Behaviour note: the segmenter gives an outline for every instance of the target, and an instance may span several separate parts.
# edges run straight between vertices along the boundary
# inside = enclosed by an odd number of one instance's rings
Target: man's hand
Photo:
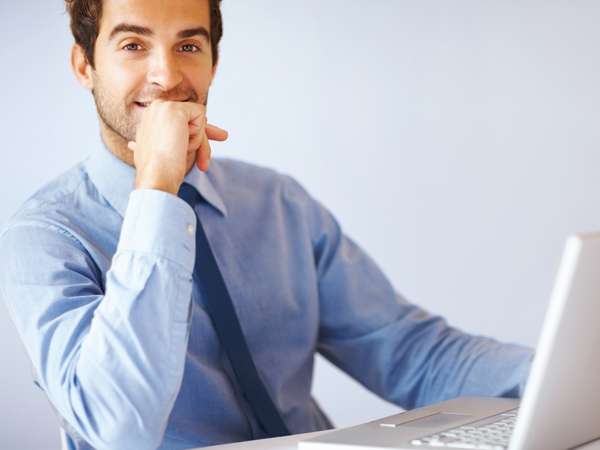
[[[190,125],[190,132],[198,131],[198,134],[194,134],[194,136],[198,136],[200,141],[200,148],[195,144],[198,141],[190,142],[190,148],[193,150],[198,149],[196,164],[197,164],[199,169],[203,171],[207,171],[211,157],[211,148],[208,140],[225,141],[228,137],[228,131],[207,123],[205,118],[204,125],[204,131],[201,130],[197,131],[195,124]]]
[[[226,140],[228,135],[226,131],[208,124],[205,116],[206,110],[204,106],[196,103],[156,100],[149,105],[144,112],[139,126],[137,130],[135,142],[129,142],[128,147],[134,151],[134,162],[136,169],[136,189],[157,189],[176,195],[187,171],[189,158],[197,151],[197,158],[196,163],[200,169],[207,171],[211,155],[209,139],[222,141]]]

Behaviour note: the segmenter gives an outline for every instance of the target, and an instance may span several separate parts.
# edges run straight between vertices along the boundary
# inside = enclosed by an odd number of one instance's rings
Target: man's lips
[[[144,108],[148,107],[152,102],[153,100],[149,101],[134,101],[134,104],[139,107]],[[182,102],[186,102],[191,101],[191,98],[187,98],[189,99],[181,100],[169,100],[171,101]]]

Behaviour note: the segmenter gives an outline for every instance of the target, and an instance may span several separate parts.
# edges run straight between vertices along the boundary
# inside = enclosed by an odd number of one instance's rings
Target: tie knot
[[[178,196],[187,203],[193,208],[198,204],[201,199],[201,197],[195,187],[185,181],[180,187],[178,192]]]

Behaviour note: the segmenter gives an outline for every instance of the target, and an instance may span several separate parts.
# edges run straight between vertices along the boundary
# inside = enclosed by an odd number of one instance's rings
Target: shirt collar
[[[85,163],[88,174],[100,193],[120,215],[124,217],[130,193],[135,189],[135,169],[119,159],[102,144],[92,154]],[[205,172],[200,171],[195,164],[183,180],[195,187],[203,198],[223,215],[227,216],[227,210],[221,196]]]

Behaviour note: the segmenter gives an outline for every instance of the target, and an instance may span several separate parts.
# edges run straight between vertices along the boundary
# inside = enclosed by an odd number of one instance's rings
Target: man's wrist
[[[169,193],[177,196],[179,190],[179,186],[177,186],[172,183],[168,183],[163,181],[155,180],[140,180],[136,179],[135,186],[135,190],[148,189],[157,190]]]
[[[128,252],[139,252],[156,255],[179,263],[191,272],[193,268],[195,256],[194,249],[196,225],[196,216],[192,208],[182,199],[160,190],[150,189],[140,189],[131,192],[120,233],[117,253]]]

